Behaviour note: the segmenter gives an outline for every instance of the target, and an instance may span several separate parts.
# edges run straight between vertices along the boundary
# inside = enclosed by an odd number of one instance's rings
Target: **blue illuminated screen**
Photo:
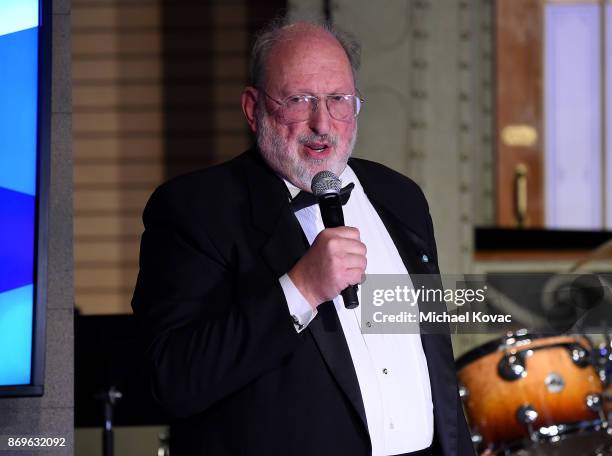
[[[35,292],[34,285],[35,281],[37,166],[38,48],[39,18],[39,0],[0,0],[0,386],[31,384],[32,342]]]

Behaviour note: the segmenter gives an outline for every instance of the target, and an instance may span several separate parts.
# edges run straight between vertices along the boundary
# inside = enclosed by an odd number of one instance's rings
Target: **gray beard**
[[[258,129],[256,134],[257,144],[264,159],[275,172],[295,186],[304,190],[310,190],[312,178],[318,171],[311,168],[320,167],[330,160],[328,170],[339,176],[346,166],[348,159],[351,155],[357,138],[357,125],[350,141],[340,159],[338,155],[325,159],[301,158],[297,150],[300,145],[310,141],[325,141],[334,147],[338,145],[337,136],[312,134],[299,136],[296,143],[290,145],[285,143],[279,136],[274,134],[266,115],[258,108],[256,112]]]

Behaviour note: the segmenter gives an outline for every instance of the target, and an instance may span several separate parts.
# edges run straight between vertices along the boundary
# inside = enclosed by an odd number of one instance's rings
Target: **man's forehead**
[[[352,84],[352,72],[350,62],[343,47],[332,34],[324,30],[312,26],[295,29],[289,29],[284,32],[283,38],[278,41],[270,51],[266,64],[266,72],[270,81],[282,84],[292,81],[298,83],[297,79],[308,79],[308,75],[321,74],[321,70],[326,70],[326,74],[343,85]]]

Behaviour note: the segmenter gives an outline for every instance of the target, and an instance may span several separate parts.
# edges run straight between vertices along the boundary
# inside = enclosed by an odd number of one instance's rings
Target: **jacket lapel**
[[[364,427],[365,432],[368,433],[367,422],[364,405],[356,373],[347,343],[333,302],[328,301],[318,306],[318,316],[308,326],[321,354],[334,378],[353,406],[358,414]]]
[[[279,277],[286,273],[298,261],[308,248],[308,244],[301,227],[290,206],[286,187],[283,181],[274,174],[263,161],[255,149],[245,154],[244,170],[250,197],[251,215],[253,224],[261,233],[261,253],[266,263]],[[367,434],[367,422],[359,385],[346,340],[333,303],[329,301],[318,306],[318,315],[307,327],[331,373],[359,416]]]
[[[300,225],[293,214],[289,205],[287,189],[283,181],[273,173],[261,158],[255,148],[241,156],[244,178],[247,182],[252,224],[257,230],[254,244],[260,246],[262,256],[267,264],[279,277],[286,273],[304,253],[307,247],[304,243]]]
[[[434,274],[438,272],[436,260],[436,254],[426,242],[428,235],[425,221],[414,218],[415,208],[411,207],[415,202],[408,198],[404,198],[403,192],[405,188],[395,188],[389,180],[381,182],[376,176],[367,169],[367,163],[361,160],[351,159],[349,164],[357,176],[366,194],[383,222],[394,242],[407,269],[410,274]]]

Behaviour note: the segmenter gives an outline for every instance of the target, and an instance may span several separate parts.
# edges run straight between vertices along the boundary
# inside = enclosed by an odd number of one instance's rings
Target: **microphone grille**
[[[321,171],[316,174],[313,178],[311,184],[311,189],[313,194],[318,197],[318,196],[329,193],[339,193],[341,189],[341,182],[339,178],[333,173],[329,171]]]

